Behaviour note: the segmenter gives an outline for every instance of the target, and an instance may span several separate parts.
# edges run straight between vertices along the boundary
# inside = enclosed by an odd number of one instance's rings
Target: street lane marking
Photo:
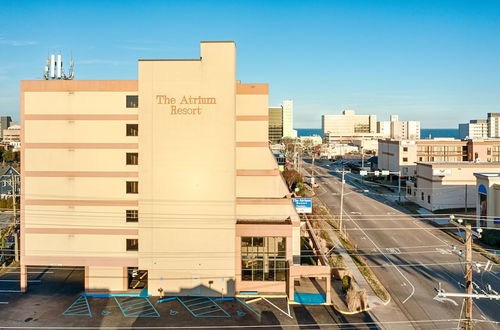
[[[390,254],[401,254],[401,252],[399,248],[386,248],[387,253]]]
[[[410,294],[402,303],[403,304],[407,301],[413,296],[415,292],[415,288],[413,284],[410,281],[400,270],[382,251],[375,243],[366,233],[351,217],[344,209],[345,214],[350,218],[350,219],[371,242],[377,249],[394,267],[399,273],[410,285],[412,289],[411,293]]]
[[[444,255],[444,254],[451,255],[452,253],[451,251],[446,249],[440,248],[435,248],[437,252],[438,252]]]

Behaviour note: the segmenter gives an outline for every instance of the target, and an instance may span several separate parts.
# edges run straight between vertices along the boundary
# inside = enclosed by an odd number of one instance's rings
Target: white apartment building
[[[463,140],[466,139],[481,139],[488,138],[488,120],[470,120],[470,122],[463,124],[459,124],[459,138]]]
[[[399,115],[390,115],[390,121],[379,121],[377,124],[377,130],[379,134],[386,138],[397,139],[415,140],[420,139],[420,121],[399,121]]]
[[[379,136],[377,133],[377,124],[376,115],[357,115],[354,110],[344,110],[341,115],[322,115],[322,128],[323,136],[330,142],[329,140],[342,140],[359,137],[374,138]]]
[[[285,100],[282,102],[283,120],[283,137],[293,137],[293,138],[297,137],[297,133],[293,128],[293,100]]]
[[[488,113],[487,121],[488,125],[488,137],[493,138],[500,138],[500,113]]]

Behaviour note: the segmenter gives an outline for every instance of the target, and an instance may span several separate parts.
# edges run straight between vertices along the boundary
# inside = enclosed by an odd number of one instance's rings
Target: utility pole
[[[343,207],[344,191],[345,179],[345,175],[346,171],[343,169],[342,168],[341,187],[340,207],[339,226],[339,231],[342,236],[344,236],[343,233]]]
[[[469,185],[465,184],[465,214],[467,214],[468,210],[467,206],[468,202],[468,197],[467,199],[468,195],[467,192],[468,186]]]
[[[15,177],[13,173],[11,173],[11,183],[13,206],[14,228],[17,228],[17,214],[16,203],[17,193],[16,195],[17,189],[17,183]],[[15,262],[19,261],[19,234],[17,230],[14,230],[14,240],[15,258]]]
[[[312,160],[311,177],[311,186],[314,186],[315,182],[314,172],[315,170],[315,158],[314,151],[311,151],[312,156]]]
[[[481,235],[480,233],[482,230],[478,229],[478,232],[473,231],[470,224],[462,225],[463,220],[458,218],[455,222],[455,218],[452,214],[450,217],[450,223],[459,228],[465,231],[465,262],[466,260],[465,269],[465,284],[466,292],[464,296],[466,300],[466,321],[465,330],[472,330],[472,324],[473,292],[472,269],[472,234],[480,239]]]
[[[401,202],[401,171],[398,171],[398,201]]]

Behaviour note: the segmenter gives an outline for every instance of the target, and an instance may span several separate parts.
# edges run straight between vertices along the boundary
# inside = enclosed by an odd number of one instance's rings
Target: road
[[[412,321],[415,328],[430,329],[456,328],[458,322],[452,321],[445,324],[442,320],[455,320],[461,318],[462,299],[458,298],[446,301],[433,300],[436,295],[435,289],[439,281],[446,292],[465,292],[460,284],[464,282],[464,265],[461,258],[449,249],[453,245],[461,246],[459,242],[424,221],[402,212],[393,207],[378,194],[363,191],[354,186],[354,182],[347,179],[344,189],[344,225],[350,237],[358,247],[359,253],[363,254],[374,272],[390,293],[392,300],[390,304],[385,307],[373,309],[372,313],[387,328],[401,328],[390,322],[405,321]],[[315,164],[315,178],[320,187],[315,189],[316,194],[330,209],[333,214],[338,214],[340,209],[340,180],[336,173],[325,163]],[[474,302],[474,319],[478,320],[475,325],[475,329],[497,329],[499,324],[482,321],[500,322],[500,300],[491,300],[481,299]],[[500,268],[496,264],[491,272],[474,273],[474,282],[484,289],[489,283],[493,289],[500,293]],[[478,254],[474,254],[473,261],[486,262],[485,258]],[[312,164],[304,163],[306,172],[311,170]]]

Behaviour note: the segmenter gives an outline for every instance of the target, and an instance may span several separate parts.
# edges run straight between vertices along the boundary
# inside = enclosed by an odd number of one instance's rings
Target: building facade
[[[386,138],[408,140],[416,140],[420,139],[420,121],[399,121],[399,115],[390,115],[390,121],[379,121],[377,124],[377,131],[382,137]]]
[[[488,129],[488,137],[491,138],[500,138],[500,113],[488,113],[487,117]]]
[[[433,211],[443,209],[462,209],[467,208],[471,209],[475,208],[477,203],[476,182],[475,173],[500,172],[500,163],[449,162],[417,162],[415,180],[406,182],[406,195],[407,199],[414,202],[427,210]]]
[[[459,138],[463,140],[468,139],[488,139],[488,120],[470,120],[470,122],[465,124],[459,124]]]
[[[189,60],[138,60],[138,80],[64,81],[21,81],[22,152],[21,267],[21,289],[27,290],[27,266],[56,265],[84,268],[85,291],[130,291],[145,289],[151,294],[192,295],[214,296],[233,295],[243,291],[286,293],[293,300],[294,278],[313,273],[330,277],[330,266],[305,267],[300,265],[300,221],[268,143],[268,84],[241,84],[236,81],[236,47],[234,42],[201,42],[201,58]]]
[[[282,107],[269,107],[269,124],[268,131],[269,139],[270,143],[275,144],[280,143],[283,137],[283,111]]]
[[[357,115],[354,110],[344,110],[341,115],[322,115],[322,128],[323,136],[328,138],[330,140],[342,140],[354,137],[373,137],[377,136],[377,124],[376,115]]]
[[[379,157],[379,161],[378,165],[380,170],[400,171],[405,176],[415,176],[416,162],[500,162],[500,139],[476,140],[457,140],[445,138],[436,138],[438,139],[420,140],[402,140],[382,139],[378,141]]]
[[[293,128],[293,100],[284,100],[281,106],[277,107],[269,107],[269,141],[273,144],[281,143],[281,142],[284,137],[295,138],[297,137],[297,132]]]
[[[477,195],[476,202],[476,206],[477,226],[493,228],[500,228],[500,173],[475,173],[476,181],[476,191]]]
[[[3,139],[3,131],[9,128],[11,125],[12,120],[10,116],[0,116],[0,138]]]

